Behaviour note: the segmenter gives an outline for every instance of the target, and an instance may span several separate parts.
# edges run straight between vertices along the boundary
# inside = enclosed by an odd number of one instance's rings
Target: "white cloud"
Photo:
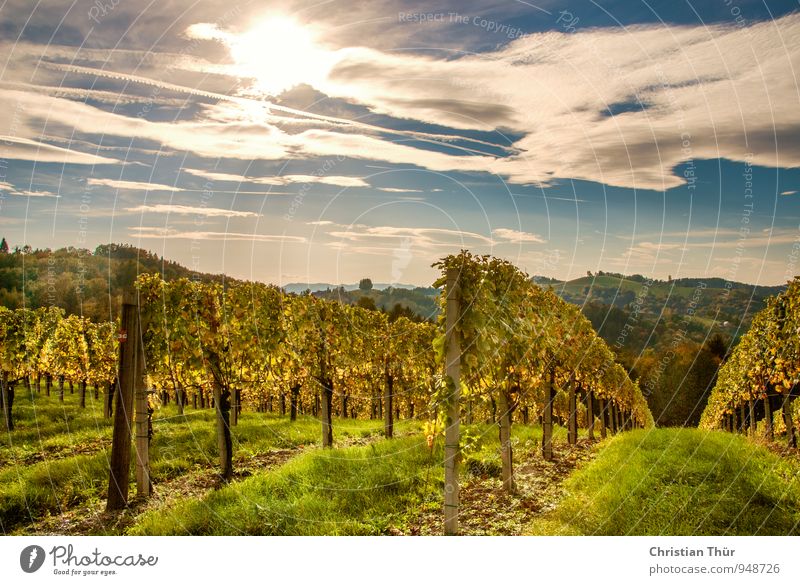
[[[150,239],[169,239],[202,240],[241,241],[266,242],[304,243],[308,240],[303,237],[284,235],[275,235],[233,232],[197,231],[180,231],[169,227],[138,226],[130,228],[132,237]]]
[[[503,241],[511,243],[544,243],[547,241],[539,235],[532,233],[526,232],[505,228],[498,228],[493,230],[493,235]]]
[[[346,187],[367,187],[371,186],[362,178],[348,176],[326,175],[308,175],[298,174],[274,176],[251,176],[214,172],[196,169],[184,168],[185,172],[215,181],[222,181],[268,185],[277,185],[275,186],[294,184],[312,183],[325,184]]]
[[[425,191],[419,189],[401,188],[385,187],[383,188],[378,188],[378,190],[386,192],[399,193],[422,193]]]
[[[44,190],[37,191],[25,189],[19,189],[10,183],[6,182],[0,181],[0,193],[4,192],[9,195],[16,196],[41,197],[56,198],[62,197],[60,195]]]
[[[574,178],[621,186],[660,190],[681,185],[685,178],[674,173],[675,166],[689,159],[728,159],[778,167],[800,167],[800,123],[796,115],[798,90],[793,72],[800,68],[800,45],[784,41],[800,37],[800,14],[746,26],[650,26],[586,29],[571,34],[552,32],[529,34],[493,52],[449,58],[353,47],[325,53],[333,60],[329,75],[312,80],[316,90],[387,116],[450,127],[454,135],[383,129],[356,121],[310,113],[267,102],[226,95],[134,75],[79,66],[57,66],[62,74],[101,77],[118,82],[143,84],[183,93],[204,103],[196,119],[162,123],[120,115],[71,100],[27,91],[0,89],[2,103],[23,103],[25,108],[0,110],[0,133],[17,135],[12,158],[97,165],[110,159],[34,142],[44,129],[60,129],[67,137],[73,132],[157,141],[167,148],[212,158],[263,160],[340,156],[420,167],[436,171],[472,171],[492,173],[518,184],[547,184],[556,178]],[[511,130],[522,137],[499,157],[496,145],[456,135],[460,130]],[[313,182],[349,187],[368,185],[359,177],[291,175],[287,178],[261,177],[262,185]],[[608,116],[609,106],[637,102],[645,108]],[[417,148],[419,140],[450,145],[448,152]],[[301,133],[288,125],[308,125]]]
[[[230,218],[253,217],[260,217],[259,213],[244,211],[238,211],[226,209],[203,207],[188,206],[172,204],[157,204],[153,205],[140,205],[135,207],[127,208],[126,211],[148,213],[169,214],[190,215],[210,217],[225,217]]]
[[[114,159],[81,152],[67,148],[52,145],[24,137],[0,134],[0,158],[16,160],[27,160],[42,163],[76,164],[83,165],[115,164],[121,162]],[[0,109],[0,133],[3,128],[4,109]],[[14,114],[5,110],[5,116]]]
[[[155,183],[141,182],[91,177],[85,180],[89,186],[103,186],[117,189],[128,190],[151,191],[161,191],[178,192],[183,191],[183,189],[172,186]]]
[[[330,236],[341,240],[353,242],[367,242],[382,243],[393,250],[399,242],[410,240],[406,245],[413,245],[420,248],[449,247],[460,246],[465,247],[490,246],[494,243],[492,239],[477,233],[455,229],[411,227],[377,226],[370,227],[362,226],[354,226],[344,231],[329,231]],[[330,244],[336,247],[341,247],[342,241]]]

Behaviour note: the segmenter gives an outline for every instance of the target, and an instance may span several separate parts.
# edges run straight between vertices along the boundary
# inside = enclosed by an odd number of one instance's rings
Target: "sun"
[[[241,71],[241,75],[255,80],[254,89],[262,93],[274,96],[303,83],[314,85],[325,78],[330,66],[330,53],[316,44],[311,28],[285,16],[272,16],[261,21],[245,32],[237,35],[231,35],[226,41],[230,49],[231,56]]]

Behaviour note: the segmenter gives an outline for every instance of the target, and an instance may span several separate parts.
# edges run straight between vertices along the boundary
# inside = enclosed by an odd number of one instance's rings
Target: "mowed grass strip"
[[[368,446],[306,452],[277,469],[259,474],[198,499],[184,502],[167,513],[155,512],[142,515],[128,533],[140,535],[370,535],[385,534],[414,518],[422,506],[441,509],[443,482],[443,465],[442,437],[437,438],[434,448],[430,449],[424,436],[420,433],[413,436],[380,441]],[[462,467],[462,480],[466,481],[470,472],[499,474],[500,460],[497,425],[481,423],[462,427],[468,447]],[[529,425],[514,425],[512,431],[518,459],[538,455],[542,428]],[[555,435],[558,443],[566,442],[566,429],[557,428]]]
[[[763,446],[734,434],[694,429],[654,429],[623,433],[603,444],[595,460],[572,475],[565,484],[568,495],[554,511],[530,527],[531,534],[635,535],[784,535],[800,533],[800,461],[776,455]]]
[[[210,494],[202,499],[185,502],[166,513],[145,514],[128,532],[132,534],[151,535],[219,535],[223,534],[270,535],[360,535],[381,534],[394,522],[398,521],[407,510],[419,504],[427,497],[439,497],[442,483],[441,449],[429,450],[423,436],[416,436],[383,441],[368,446],[308,452],[273,471],[257,475]]]
[[[62,404],[56,395],[25,396],[20,392],[15,409],[17,430],[3,434],[0,452],[0,533],[9,533],[48,514],[58,514],[82,503],[106,497],[108,477],[108,459],[111,436],[110,422],[102,418],[102,404],[94,404],[87,398],[87,409],[79,409],[77,395],[66,394]],[[155,434],[151,447],[151,470],[154,483],[176,477],[191,470],[206,468],[213,474],[218,461],[214,411],[186,409],[185,416],[178,415],[176,406],[158,408],[153,420]],[[234,465],[247,465],[248,459],[271,451],[320,443],[320,422],[311,416],[300,416],[295,423],[275,415],[245,412],[232,430],[234,438]],[[383,428],[382,421],[336,419],[334,433],[336,441],[348,441],[379,436]],[[399,421],[398,432],[419,428],[417,421]]]

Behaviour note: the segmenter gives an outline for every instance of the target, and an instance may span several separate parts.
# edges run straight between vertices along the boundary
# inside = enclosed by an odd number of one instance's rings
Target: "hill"
[[[348,292],[359,290],[359,283],[350,284],[336,285],[329,283],[290,283],[281,287],[288,293],[292,293],[299,294],[308,291],[313,293],[343,289]],[[372,289],[383,290],[391,288],[400,289],[413,289],[418,288],[414,285],[397,283],[375,283]]]
[[[658,425],[692,426],[697,424],[709,391],[715,382],[717,369],[740,336],[748,329],[753,315],[763,307],[768,297],[781,291],[785,287],[752,285],[715,278],[704,279],[686,278],[663,281],[647,279],[640,275],[627,276],[615,273],[600,272],[569,281],[533,277],[540,286],[550,287],[565,300],[579,306],[595,328],[616,354],[616,358],[641,385]],[[16,249],[0,255],[0,304],[10,308],[21,307],[58,306],[72,314],[82,314],[94,320],[107,320],[117,315],[122,291],[130,286],[140,272],[159,273],[167,280],[182,277],[221,281],[224,276],[196,272],[142,249],[126,245],[111,244],[99,246],[93,251],[69,247],[57,250]],[[437,290],[429,287],[388,286],[380,283],[362,291],[357,284],[334,288],[322,283],[315,296],[387,312],[391,318],[405,316],[415,320],[434,319],[438,313]],[[286,287],[290,293],[318,287],[296,283]]]
[[[167,280],[184,277],[209,281],[214,280],[221,281],[223,276],[195,272],[146,250],[123,244],[99,245],[94,251],[71,247],[56,250],[44,249],[18,248],[8,253],[0,253],[0,304],[12,309],[24,306],[35,308],[43,306],[59,306],[69,314],[80,314],[97,321],[108,320],[118,314],[122,291],[131,287],[139,273],[159,273]]]
[[[687,278],[664,280],[651,280],[639,275],[628,276],[600,271],[595,275],[587,276],[568,281],[555,281],[551,279],[533,278],[544,286],[549,286],[566,301],[582,306],[591,305],[623,309],[624,315],[607,310],[608,319],[595,325],[608,327],[608,338],[626,324],[620,318],[629,321],[632,313],[639,322],[639,329],[653,329],[663,324],[673,329],[688,329],[687,335],[704,332],[713,326],[717,332],[736,338],[748,328],[752,316],[764,307],[766,299],[781,292],[786,286],[763,286],[725,280],[720,278]]]

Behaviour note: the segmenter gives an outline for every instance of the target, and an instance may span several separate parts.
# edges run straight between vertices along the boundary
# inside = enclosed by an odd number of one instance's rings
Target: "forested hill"
[[[600,271],[596,274],[568,281],[533,278],[543,286],[549,286],[565,300],[584,307],[584,312],[607,341],[621,340],[628,349],[638,352],[649,346],[658,345],[658,339],[670,331],[680,331],[686,337],[700,342],[711,331],[736,339],[748,329],[753,315],[763,308],[768,297],[779,294],[786,286],[762,286],[729,281],[719,278],[687,278],[663,280],[651,280],[639,275],[628,276]]]
[[[616,354],[616,359],[625,366],[632,378],[639,381],[657,424],[672,426],[694,426],[698,423],[710,390],[715,384],[718,369],[732,347],[749,328],[754,315],[764,307],[767,298],[784,290],[786,286],[759,286],[727,281],[722,278],[650,280],[638,275],[629,276],[613,273],[599,273],[565,282],[548,279],[534,279],[544,286],[549,286],[565,300],[581,306],[595,328]]]
[[[717,331],[735,338],[748,328],[751,316],[763,307],[766,298],[783,290],[782,286],[759,286],[727,281],[717,278],[650,281],[639,275],[629,276],[605,272],[568,281],[533,277],[542,287],[550,286],[565,300],[581,306],[606,340],[612,343],[636,314],[637,331],[626,337],[626,348],[636,351],[656,344],[663,331],[688,320],[687,336],[699,338],[712,322]],[[69,247],[52,251],[48,249],[15,248],[6,252],[0,246],[0,304],[13,309],[24,304],[31,308],[50,305],[60,306],[68,313],[82,314],[93,319],[108,320],[110,308],[123,289],[131,285],[139,272],[160,273],[167,280],[182,277],[198,278],[202,280],[221,280],[222,276],[196,272],[151,252],[123,244],[99,245],[94,251]],[[332,286],[326,290],[311,290],[320,296],[354,304],[358,302],[390,311],[399,304],[403,309],[425,318],[433,318],[437,309],[435,303],[436,290],[428,287],[383,287],[379,285],[369,290],[345,290]]]
[[[51,305],[60,307],[70,314],[81,314],[93,320],[103,321],[117,315],[119,301],[123,290],[131,286],[139,273],[160,273],[167,280],[183,277],[205,280],[221,280],[222,276],[194,272],[174,262],[166,260],[151,252],[123,244],[99,245],[94,251],[69,247],[52,251],[48,249],[40,250],[27,247],[5,252],[0,251],[0,305],[13,308],[24,306],[31,308]]]

